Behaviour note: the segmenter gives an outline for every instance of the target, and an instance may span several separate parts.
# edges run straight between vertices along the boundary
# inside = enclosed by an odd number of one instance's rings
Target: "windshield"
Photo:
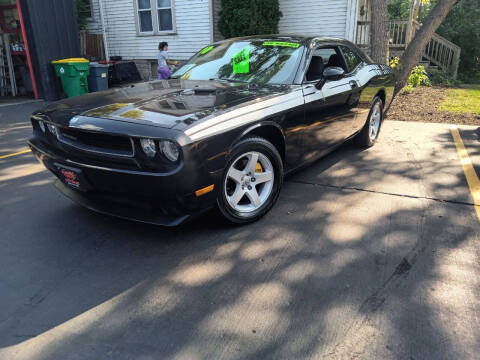
[[[171,78],[178,78],[192,80],[220,80],[238,82],[269,84],[292,84],[304,46],[296,42],[272,41],[259,40],[249,40],[226,42],[209,46],[201,50],[173,74]]]

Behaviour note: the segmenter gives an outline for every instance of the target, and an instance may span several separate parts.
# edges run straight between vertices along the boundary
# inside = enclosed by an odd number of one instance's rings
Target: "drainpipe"
[[[103,0],[98,0],[99,4],[100,15],[101,19],[102,29],[103,38],[105,55],[106,61],[109,61],[110,57],[109,58],[109,53],[107,37],[105,23],[104,13],[103,4]]]
[[[214,20],[216,16],[214,6],[214,0],[209,0],[209,8],[210,16],[209,20],[210,34],[210,43],[213,43],[215,40],[214,36],[215,24]]]

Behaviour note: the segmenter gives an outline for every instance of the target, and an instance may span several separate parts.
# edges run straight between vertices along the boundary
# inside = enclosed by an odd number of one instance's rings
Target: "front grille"
[[[98,133],[69,128],[60,129],[58,140],[64,144],[89,153],[118,157],[134,157],[134,146],[132,141],[129,137],[123,136]]]

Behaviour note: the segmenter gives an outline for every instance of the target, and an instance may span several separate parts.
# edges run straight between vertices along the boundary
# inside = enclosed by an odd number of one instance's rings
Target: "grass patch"
[[[464,89],[453,89],[447,90],[445,100],[440,104],[439,109],[440,111],[444,111],[460,113],[468,113],[480,115],[480,86],[474,86]]]

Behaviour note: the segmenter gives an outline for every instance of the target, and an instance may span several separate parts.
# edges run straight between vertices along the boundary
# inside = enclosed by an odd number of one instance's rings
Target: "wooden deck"
[[[432,64],[446,71],[450,71],[455,79],[457,74],[461,51],[460,47],[449,41],[438,34],[434,34],[432,38],[426,47],[423,54],[423,58]],[[390,57],[399,56],[401,55],[410,41],[421,26],[416,20],[410,25],[408,20],[392,20],[388,22],[389,42],[389,51]],[[359,21],[357,24],[356,44],[361,48],[368,49],[370,45],[370,21]]]

